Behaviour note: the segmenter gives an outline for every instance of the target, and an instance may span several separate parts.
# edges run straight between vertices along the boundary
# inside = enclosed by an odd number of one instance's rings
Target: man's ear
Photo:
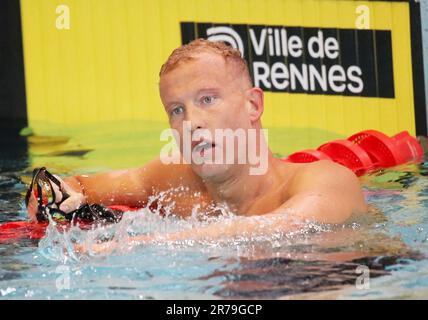
[[[252,123],[258,121],[263,113],[264,109],[264,95],[263,90],[257,87],[253,87],[253,88],[247,90],[246,94],[247,96],[247,112],[248,112],[250,116],[250,120]]]

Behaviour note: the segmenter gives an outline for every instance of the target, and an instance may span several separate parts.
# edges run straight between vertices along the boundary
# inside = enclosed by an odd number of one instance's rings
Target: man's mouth
[[[202,157],[204,157],[205,153],[215,147],[215,144],[211,142],[207,141],[202,141],[200,142],[193,142],[192,145],[192,152],[195,153],[199,154]]]

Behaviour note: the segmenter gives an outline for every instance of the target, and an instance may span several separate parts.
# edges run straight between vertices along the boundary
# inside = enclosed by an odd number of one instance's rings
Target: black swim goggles
[[[109,222],[118,222],[122,216],[122,211],[112,209],[96,204],[86,204],[74,211],[67,213],[59,209],[62,202],[69,198],[69,194],[62,189],[60,181],[53,175],[47,171],[45,167],[44,167],[34,169],[31,183],[25,197],[25,203],[27,208],[32,192],[34,195],[38,203],[36,217],[39,222],[49,220],[49,216],[56,221],[71,221],[77,219],[91,222],[99,220]],[[52,185],[55,184],[61,196],[58,200],[57,195]]]

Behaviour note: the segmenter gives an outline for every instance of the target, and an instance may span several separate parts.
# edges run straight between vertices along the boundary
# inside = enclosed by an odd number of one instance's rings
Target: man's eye
[[[215,97],[213,96],[205,96],[202,98],[202,102],[205,104],[210,104],[214,102],[215,101]]]
[[[179,107],[175,107],[171,112],[171,115],[176,115],[181,114],[184,110],[185,109],[181,106],[177,106]]]

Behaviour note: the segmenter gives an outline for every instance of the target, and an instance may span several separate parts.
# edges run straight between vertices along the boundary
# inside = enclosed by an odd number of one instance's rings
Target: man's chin
[[[224,173],[227,172],[231,165],[225,164],[217,164],[213,163],[215,164],[205,164],[197,165],[193,164],[192,167],[193,171],[200,177],[204,179],[214,178],[215,177],[220,176]]]

